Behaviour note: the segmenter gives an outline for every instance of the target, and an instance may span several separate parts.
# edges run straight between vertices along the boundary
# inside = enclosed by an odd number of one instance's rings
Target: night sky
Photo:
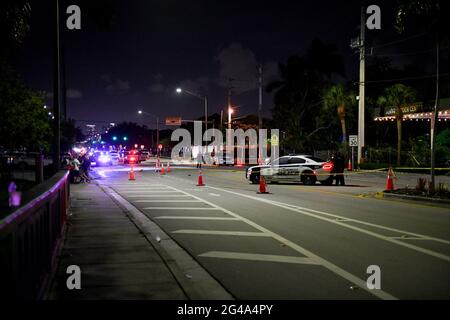
[[[318,37],[326,43],[334,43],[345,58],[347,79],[353,79],[357,77],[358,57],[349,46],[350,39],[357,35],[360,16],[359,1],[223,1],[219,0],[197,1],[125,1],[107,1],[108,5],[104,12],[114,12],[110,27],[102,28],[95,20],[94,9],[79,1],[61,1],[62,23],[65,28],[65,8],[70,4],[79,4],[82,11],[82,31],[64,29],[62,36],[64,44],[68,115],[78,121],[78,125],[83,126],[88,122],[102,125],[108,122],[132,121],[154,125],[153,118],[137,116],[137,110],[141,108],[162,118],[166,116],[180,116],[184,119],[198,118],[203,115],[203,101],[187,95],[177,96],[174,91],[177,86],[206,93],[209,99],[209,115],[226,107],[228,78],[234,78],[232,103],[238,106],[237,116],[257,112],[256,66],[259,61],[264,65],[265,84],[277,75],[277,63],[285,61],[290,55],[304,53],[313,38]],[[31,88],[47,91],[47,105],[52,106],[52,37],[53,9],[50,1],[32,1],[32,20],[30,32],[14,63]],[[382,11],[382,30],[368,32],[368,42],[375,44],[400,39],[405,36],[395,33],[391,25],[393,11],[389,1],[374,1],[369,4],[380,4]],[[264,116],[269,117],[273,98],[265,93],[263,105]],[[396,46],[377,50],[377,54],[390,54],[403,49]],[[394,58],[394,63],[412,62],[403,57],[400,62]],[[417,49],[417,42],[413,46]]]

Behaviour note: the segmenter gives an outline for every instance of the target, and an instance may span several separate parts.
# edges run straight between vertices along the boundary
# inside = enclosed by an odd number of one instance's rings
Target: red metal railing
[[[23,197],[31,200],[0,221],[0,279],[0,299],[38,299],[42,298],[44,288],[55,263],[56,250],[61,242],[69,205],[69,183],[68,172],[64,171],[57,174],[42,184],[34,188]]]

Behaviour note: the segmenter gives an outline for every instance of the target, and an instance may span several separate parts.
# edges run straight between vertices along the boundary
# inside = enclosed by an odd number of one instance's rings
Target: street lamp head
[[[138,114],[142,114],[142,110],[138,110]]]
[[[176,88],[176,93],[182,93],[182,89],[180,88]]]

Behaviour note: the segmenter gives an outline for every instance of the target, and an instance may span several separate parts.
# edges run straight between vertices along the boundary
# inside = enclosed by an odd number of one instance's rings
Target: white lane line
[[[204,253],[198,255],[199,257],[218,258],[229,259],[246,260],[255,261],[274,262],[291,263],[296,264],[300,264],[319,265],[317,262],[309,258],[304,257],[288,256],[262,254],[242,253],[238,252],[216,251],[212,251]]]
[[[132,190],[130,191],[141,190],[158,191],[167,191],[171,190],[169,188],[155,187],[156,188],[150,187],[137,187],[131,188],[133,187],[122,188],[112,187],[117,190],[123,191]]]
[[[396,237],[390,237],[391,239],[408,240],[425,240],[429,241],[430,240],[429,238],[417,237],[407,236],[409,237],[402,237],[404,236],[399,237],[395,236]]]
[[[139,184],[130,183],[128,184],[109,184],[109,186],[113,187],[122,188],[135,187],[139,188],[150,187],[162,187],[167,188],[167,185],[161,184],[147,184],[143,183]]]
[[[240,220],[234,217],[212,217],[192,216],[157,216],[153,218],[159,220],[163,219],[172,220],[179,220],[177,219],[184,220],[182,219],[191,220],[232,220],[230,221],[236,220]]]
[[[254,232],[232,231],[212,230],[192,229],[179,229],[181,230],[176,230],[171,232],[171,233],[180,234],[187,234],[208,235],[213,235],[234,236],[241,236],[262,237],[270,237],[270,235],[263,232]]]
[[[170,200],[136,200],[133,202],[143,203],[166,202],[173,203],[177,202],[178,203],[188,203],[197,202],[201,202],[201,201],[196,199],[194,200],[190,199],[188,200],[184,200],[172,199]]]
[[[278,202],[266,199],[264,199],[227,190],[214,187],[208,187],[210,188],[225,192],[231,193],[239,196],[266,203],[299,213],[328,222],[359,232],[372,236],[376,238],[402,246],[446,261],[450,261],[450,256],[449,256],[430,250],[383,235],[364,229],[337,221],[334,219],[324,217],[311,212],[316,212],[323,215],[338,217],[345,219],[347,218],[320,211],[299,207],[292,205],[288,205]],[[422,238],[428,238],[437,241],[447,243],[448,241],[441,239],[431,237],[412,233],[401,230],[390,228],[353,219],[347,219],[353,222],[358,222],[362,224],[379,227],[388,230],[401,231],[401,233],[415,235]]]
[[[396,300],[397,298],[390,294],[380,289],[378,290],[371,290],[367,288],[366,281],[341,268],[329,261],[319,256],[308,250],[289,240],[269,230],[250,220],[217,205],[193,195],[190,196],[200,200],[209,205],[217,208],[226,213],[239,219],[267,235],[307,257],[320,264],[332,272],[349,281],[358,287],[379,298],[382,299]],[[189,194],[174,187],[170,188],[180,191],[184,193]]]
[[[177,192],[173,191],[167,192],[169,191],[147,191],[143,190],[139,191],[121,191],[117,190],[117,192],[128,195],[129,194],[140,194],[151,195],[156,194],[154,195],[163,194],[180,194]]]
[[[185,210],[220,210],[220,209],[208,207],[147,207],[142,209],[147,210]]]
[[[159,195],[149,194],[142,194],[138,195],[127,195],[128,198],[137,198],[142,197],[151,198],[156,197],[160,198],[177,197],[181,197],[181,198],[185,197],[189,197],[191,196],[180,194],[174,194],[170,195],[164,194]]]
[[[220,195],[221,194],[211,193],[207,193],[211,196],[219,197]]]

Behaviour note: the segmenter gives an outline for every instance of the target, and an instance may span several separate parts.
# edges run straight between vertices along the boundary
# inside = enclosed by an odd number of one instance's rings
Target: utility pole
[[[258,111],[258,138],[259,136],[260,131],[262,128],[262,86],[263,81],[262,76],[263,78],[262,64],[259,64],[258,69],[258,82],[259,92]],[[261,161],[262,156],[260,153],[262,148],[258,148],[258,163],[259,163],[263,162]],[[259,143],[263,143],[260,140]]]
[[[258,67],[258,79],[259,93],[258,112],[258,130],[262,129],[262,97],[263,75],[262,65],[260,64]]]
[[[54,52],[55,55],[54,60],[54,85],[53,96],[54,100],[53,111],[54,118],[53,127],[53,168],[55,173],[59,171],[60,165],[60,102],[61,80],[61,75],[60,38],[59,7],[59,0],[55,0],[56,8],[55,32],[54,47],[55,51]]]
[[[431,183],[433,190],[435,187],[435,158],[436,136],[438,117],[439,108],[440,100],[439,83],[440,67],[440,40],[437,35],[436,46],[436,90],[435,103],[433,112],[431,120],[430,137],[431,141],[431,159],[430,163],[431,167],[430,166]]]
[[[361,7],[361,24],[360,28],[359,49],[360,68],[359,73],[359,98],[358,121],[358,134],[357,161],[358,165],[362,162],[363,154],[362,155],[363,148],[365,144],[365,16],[364,1]]]
[[[66,103],[67,97],[66,79],[65,52],[65,47],[64,43],[65,42],[60,40],[61,44],[60,54],[61,60],[60,59],[61,67],[60,65],[61,71],[61,99],[60,97],[61,105],[60,110],[62,109],[63,115],[62,113],[62,117],[66,123],[67,121],[67,101]],[[63,38],[64,40],[64,35]]]
[[[228,100],[227,104],[228,108],[227,110],[228,114],[228,129],[229,129],[233,128],[231,126],[231,95],[231,85],[229,85],[228,90]]]
[[[159,117],[156,117],[156,122],[157,138],[157,147],[159,151],[159,140],[160,142],[159,138],[160,140],[159,135]]]

